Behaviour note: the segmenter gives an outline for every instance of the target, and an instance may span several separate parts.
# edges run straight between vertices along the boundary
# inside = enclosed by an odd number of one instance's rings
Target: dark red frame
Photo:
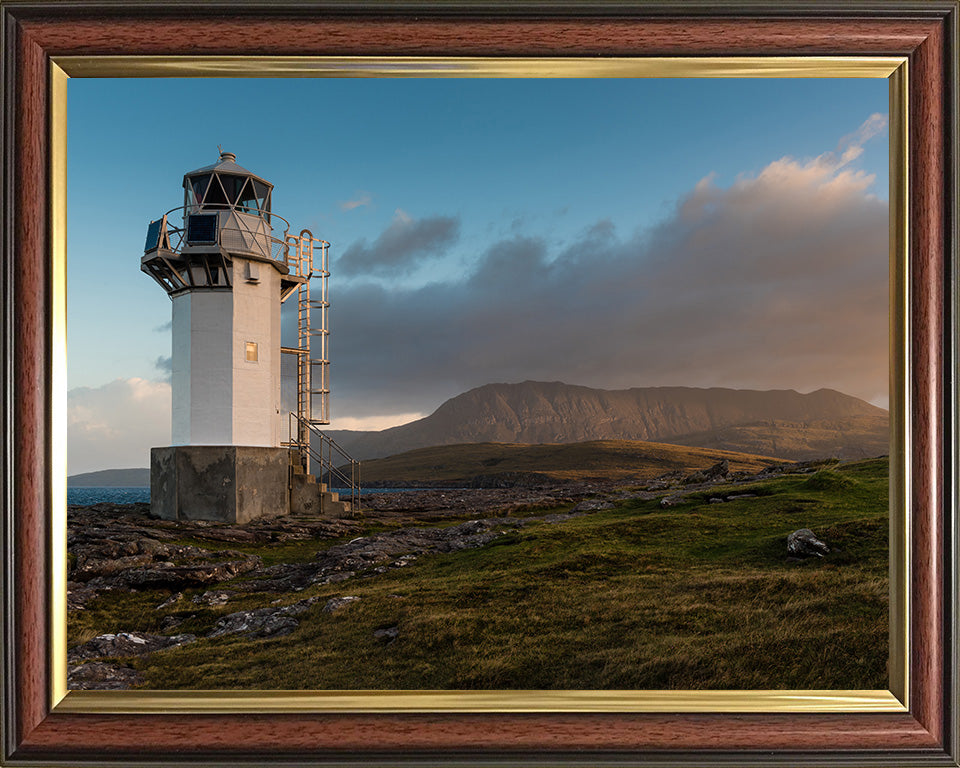
[[[298,760],[322,763],[608,763],[957,765],[956,605],[954,503],[954,341],[956,293],[956,166],[957,2],[851,2],[729,6],[724,4],[511,5],[372,6],[215,4],[210,2],[1,2],[3,28],[3,203],[2,252],[5,461],[4,759],[13,764],[45,764],[50,760],[140,763],[152,759],[261,764]],[[548,56],[761,55],[893,55],[909,57],[910,224],[912,441],[911,711],[907,714],[792,715],[622,714],[67,715],[50,712],[48,648],[49,405],[48,72],[51,56],[133,54]]]

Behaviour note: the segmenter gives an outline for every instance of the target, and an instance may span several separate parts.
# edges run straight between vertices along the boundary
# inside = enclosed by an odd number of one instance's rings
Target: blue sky
[[[349,79],[274,80],[70,80],[68,88],[68,364],[71,417],[70,472],[147,464],[146,449],[169,440],[169,388],[162,359],[170,355],[170,300],[138,267],[147,223],[182,203],[181,176],[218,158],[217,145],[275,185],[273,210],[331,243],[331,370],[333,427],[381,427],[429,413],[446,398],[487,382],[545,378],[608,388],[665,384],[811,390],[827,385],[882,404],[886,396],[885,316],[887,158],[887,83],[883,80],[493,80]],[[120,457],[102,449],[133,418],[142,428]],[[796,340],[788,349],[769,350],[768,332]],[[816,306],[849,308],[849,318]]]

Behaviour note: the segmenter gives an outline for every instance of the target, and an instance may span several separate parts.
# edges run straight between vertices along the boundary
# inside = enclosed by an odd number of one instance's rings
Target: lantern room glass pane
[[[256,180],[251,180],[254,188],[258,206],[261,211],[268,212],[270,211],[270,189],[268,185]]]
[[[202,202],[210,179],[210,175],[205,175],[203,176],[193,177],[190,181],[194,198],[196,202]]]
[[[252,179],[248,179],[243,187],[237,200],[237,207],[248,213],[257,213],[259,207]]]
[[[232,205],[236,205],[246,179],[245,177],[222,173],[218,174],[226,196],[228,204]]]
[[[224,208],[228,207],[228,202],[219,179],[214,176],[204,199],[203,207],[210,208]]]

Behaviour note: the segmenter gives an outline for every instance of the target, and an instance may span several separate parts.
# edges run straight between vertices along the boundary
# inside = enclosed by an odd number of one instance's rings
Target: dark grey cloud
[[[371,244],[365,239],[358,240],[346,248],[336,265],[337,273],[345,276],[364,275],[396,275],[411,272],[422,260],[440,255],[459,238],[460,222],[458,217],[441,216],[419,219],[413,219],[399,210],[388,227]]]
[[[332,403],[335,416],[432,410],[445,398],[487,382],[540,379],[611,388],[663,385],[716,386],[810,390],[827,386],[867,399],[883,399],[887,386],[888,205],[867,192],[872,178],[844,168],[846,159],[819,158],[804,164],[784,159],[726,189],[705,178],[655,229],[639,234],[620,235],[610,221],[601,221],[565,244],[519,235],[496,242],[478,256],[475,270],[460,281],[408,290],[367,285],[331,286]]]
[[[172,357],[164,356],[160,356],[154,361],[154,366],[160,371],[165,374],[165,378],[162,380],[169,382],[172,376]]]

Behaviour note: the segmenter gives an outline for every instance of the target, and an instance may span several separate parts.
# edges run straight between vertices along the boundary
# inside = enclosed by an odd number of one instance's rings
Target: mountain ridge
[[[886,454],[889,446],[889,413],[860,399],[825,387],[804,395],[793,390],[744,390],[724,388],[656,387],[606,390],[555,382],[526,381],[519,383],[492,383],[477,387],[445,401],[432,414],[410,423],[378,431],[331,430],[327,433],[357,459],[378,458],[419,448],[473,442],[564,443],[611,439],[652,441],[776,456],[797,461],[832,456],[847,459]]]
[[[150,472],[149,468],[126,468],[124,469],[108,469],[75,474],[67,477],[67,487],[148,487],[150,484],[149,480]]]

